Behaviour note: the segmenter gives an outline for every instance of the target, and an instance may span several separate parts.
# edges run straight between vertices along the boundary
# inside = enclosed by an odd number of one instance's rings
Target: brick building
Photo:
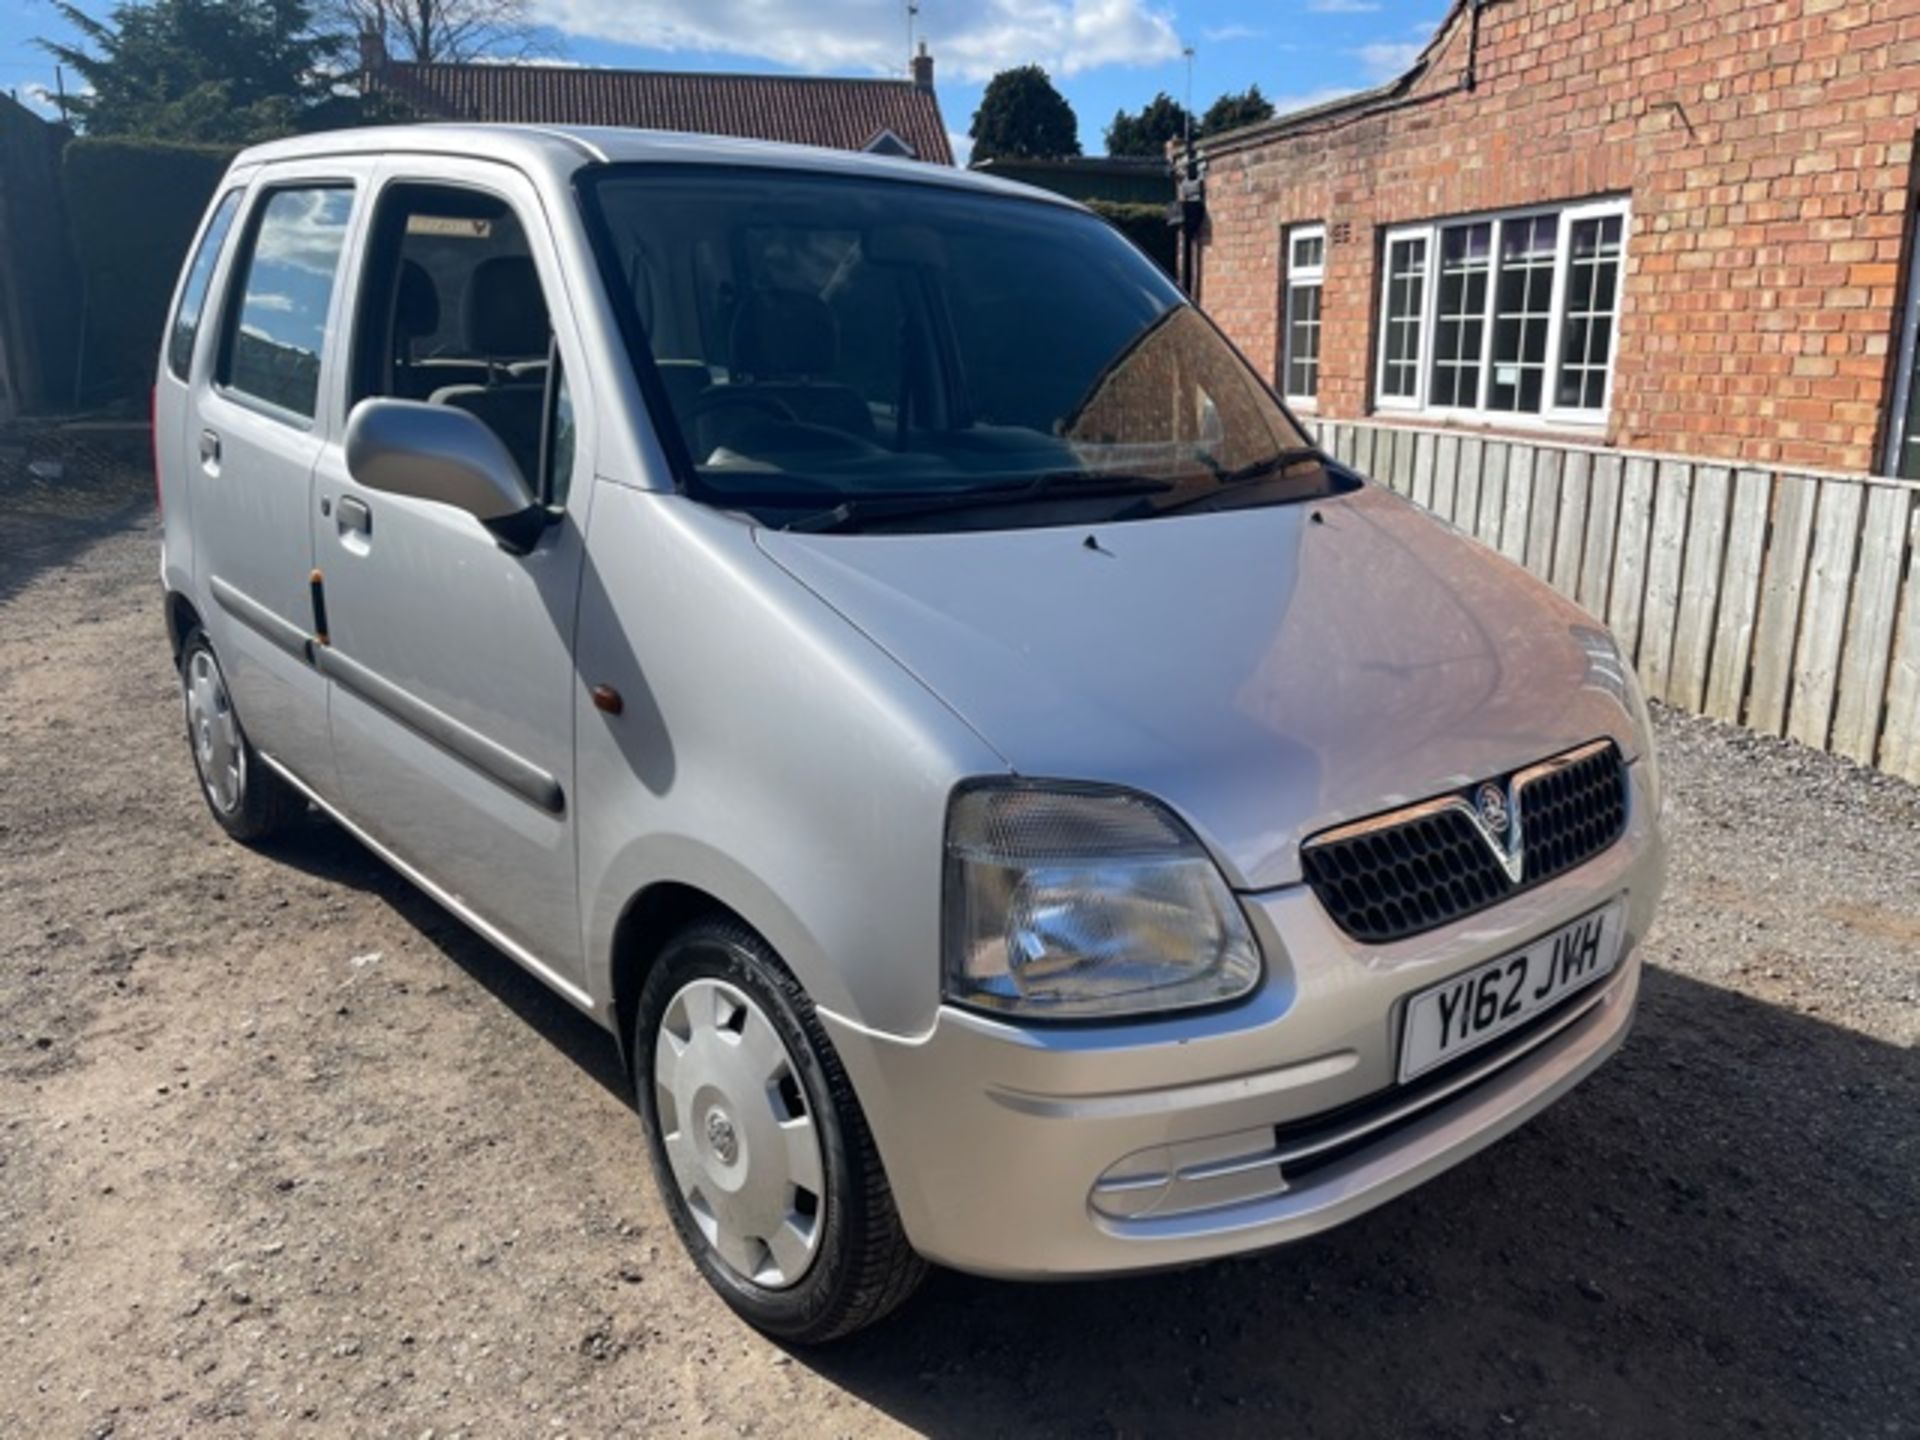
[[[651,71],[533,64],[412,63],[392,59],[379,32],[361,34],[361,89],[411,118],[502,123],[621,126],[722,135],[894,155],[950,166],[954,156],[935,93],[933,60],[922,42],[905,79]]]
[[[1195,280],[1200,301],[1283,392],[1327,418],[1413,421],[1761,464],[1920,477],[1920,384],[1914,384],[1913,141],[1920,110],[1920,0],[1458,0],[1410,72],[1380,89],[1211,138],[1204,144],[1206,213]]]

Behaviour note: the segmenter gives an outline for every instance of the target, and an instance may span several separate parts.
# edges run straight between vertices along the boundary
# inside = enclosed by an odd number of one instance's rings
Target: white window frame
[[[1436,273],[1435,250],[1438,227],[1430,225],[1392,227],[1386,233],[1381,251],[1379,347],[1375,358],[1374,391],[1376,409],[1416,413],[1424,412],[1434,310],[1433,281]],[[1396,242],[1423,240],[1425,247],[1414,394],[1410,396],[1387,395],[1384,388],[1391,320],[1389,302],[1393,272],[1392,257]]]
[[[1611,414],[1619,347],[1619,330],[1627,275],[1626,252],[1631,229],[1630,201],[1623,196],[1597,200],[1521,207],[1448,217],[1428,223],[1389,227],[1383,237],[1379,294],[1379,333],[1372,388],[1376,410],[1502,428],[1543,428],[1597,431],[1605,429]],[[1545,215],[1558,216],[1541,408],[1537,413],[1488,409],[1504,224]],[[1578,222],[1616,216],[1621,219],[1621,250],[1610,324],[1607,366],[1601,407],[1594,410],[1556,405],[1562,361],[1561,348],[1573,229]],[[1454,226],[1490,224],[1489,274],[1482,328],[1477,403],[1471,406],[1429,405],[1433,339],[1437,329],[1442,231]],[[1392,251],[1396,243],[1414,239],[1426,240],[1418,369],[1413,397],[1387,395],[1384,391]]]
[[[1282,395],[1289,405],[1302,410],[1317,410],[1321,359],[1324,349],[1325,262],[1328,239],[1324,221],[1290,226],[1285,233],[1286,257],[1287,261],[1281,317],[1282,328],[1280,366]],[[1310,394],[1295,393],[1292,389],[1293,296],[1295,289],[1318,288],[1320,310],[1314,322],[1321,341],[1314,360],[1315,393]],[[1296,247],[1304,241],[1320,242],[1320,262],[1314,265],[1295,265]]]

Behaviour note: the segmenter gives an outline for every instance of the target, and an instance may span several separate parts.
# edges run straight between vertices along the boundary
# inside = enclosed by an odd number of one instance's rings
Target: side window
[[[242,191],[229,190],[220,200],[194,254],[168,335],[167,364],[171,373],[182,380],[187,379],[203,309],[212,275],[238,207]]]
[[[270,193],[260,210],[237,311],[228,338],[221,379],[228,388],[308,419],[315,414],[330,304],[352,203],[352,191],[344,187],[287,188]]]
[[[524,226],[504,199],[480,190],[402,182],[384,189],[374,216],[357,307],[353,401],[377,395],[465,409],[493,429],[516,461],[530,492],[549,491],[551,481],[564,485],[565,471],[542,448],[562,441],[560,418],[572,412],[551,371],[552,330],[548,308]]]
[[[1283,370],[1283,393],[1290,399],[1310,402],[1317,399],[1326,240],[1325,226],[1316,224],[1296,227],[1288,235]]]
[[[1386,247],[1385,292],[1379,396],[1384,401],[1415,402],[1419,393],[1419,371],[1425,310],[1425,281],[1427,269],[1427,238],[1423,236],[1391,237]]]

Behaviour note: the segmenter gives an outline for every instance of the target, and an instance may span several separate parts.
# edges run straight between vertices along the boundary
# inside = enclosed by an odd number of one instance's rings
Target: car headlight
[[[1664,792],[1650,710],[1636,670],[1624,655],[1619,655],[1625,702],[1634,728],[1636,761],[1643,774],[1645,787],[1651,801],[1654,815],[1659,817],[1664,811]]]
[[[1644,777],[1644,785],[1651,802],[1653,814],[1657,819],[1664,814],[1665,794],[1656,741],[1649,711],[1638,681],[1629,669],[1628,687],[1633,700],[1634,722],[1636,731],[1637,765]]]
[[[1181,822],[1156,801],[1130,792],[1087,786],[994,781],[959,790],[951,802],[947,826],[944,952],[946,995],[959,1003],[1030,1017],[1079,1018],[1136,1015],[1218,1003],[1245,995],[1260,982],[1261,956],[1238,904],[1211,858]]]
[[[1575,626],[1572,633],[1588,654],[1588,681],[1616,697],[1627,712],[1633,733],[1632,758],[1641,775],[1656,818],[1661,814],[1665,802],[1650,712],[1639,677],[1630,659],[1621,650],[1610,630],[1596,626]]]

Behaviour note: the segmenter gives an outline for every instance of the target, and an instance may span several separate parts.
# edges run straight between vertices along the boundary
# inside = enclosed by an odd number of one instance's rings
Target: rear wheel
[[[748,1323],[783,1339],[812,1344],[843,1336],[878,1320],[910,1296],[927,1268],[907,1242],[861,1109],[804,992],[759,937],[735,921],[696,921],[670,941],[649,975],[638,1005],[633,1049],[640,1101],[654,1172],[682,1240],[707,1280]]]
[[[221,668],[205,631],[197,626],[186,635],[180,654],[180,672],[187,734],[202,792],[214,817],[232,837],[250,843],[266,839],[302,814],[305,801],[276,773],[260,762],[235,713]]]

